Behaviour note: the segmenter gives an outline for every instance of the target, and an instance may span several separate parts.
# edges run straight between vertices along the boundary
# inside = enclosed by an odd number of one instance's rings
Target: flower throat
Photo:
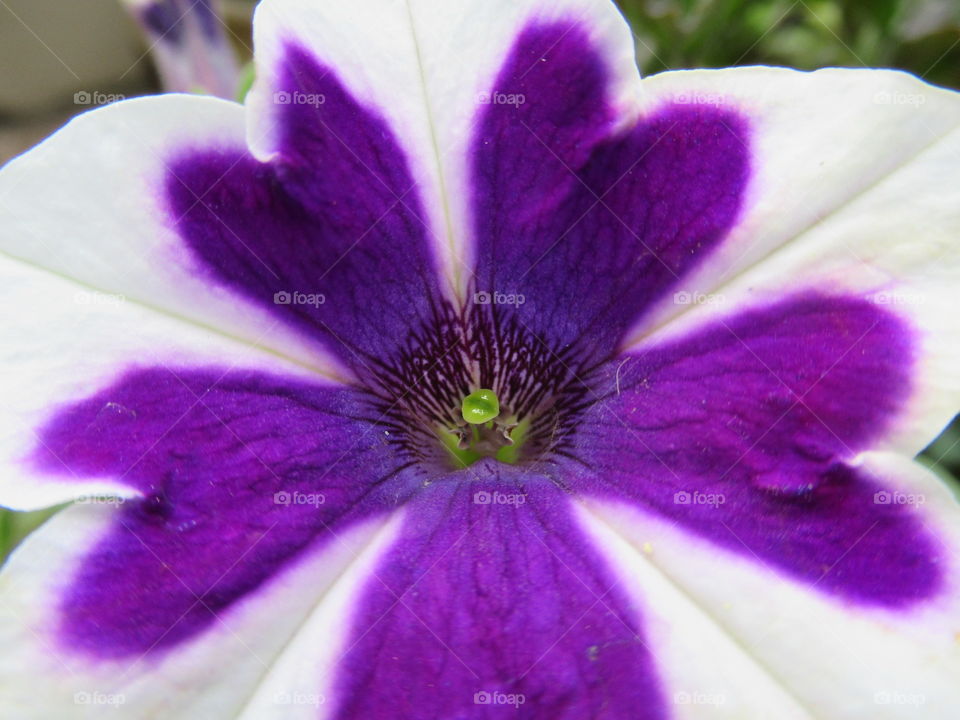
[[[373,376],[364,379],[389,441],[400,444],[411,462],[454,469],[466,467],[487,456],[511,465],[546,460],[554,454],[566,454],[577,417],[590,403],[588,384],[600,364],[587,365],[583,358],[589,354],[576,347],[553,348],[525,327],[522,316],[523,309],[496,305],[472,305],[459,311],[446,301],[433,309],[433,319],[410,333],[402,351],[389,362],[372,360]]]

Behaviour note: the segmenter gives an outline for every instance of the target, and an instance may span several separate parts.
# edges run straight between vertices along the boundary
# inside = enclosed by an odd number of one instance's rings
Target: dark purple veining
[[[853,463],[857,453],[870,447],[897,414],[910,390],[913,338],[905,326],[881,306],[856,298],[803,295],[715,322],[679,340],[638,350],[611,365],[603,399],[589,411],[575,440],[580,459],[596,471],[581,473],[583,491],[627,500],[677,521],[683,526],[748,558],[754,557],[824,591],[864,603],[892,607],[907,606],[936,594],[942,579],[936,542],[909,504],[889,502],[891,488]]]
[[[319,66],[304,50],[290,48],[274,99],[280,136],[277,160],[266,164],[254,160],[245,149],[185,149],[171,160],[167,190],[170,208],[187,245],[210,271],[212,279],[271,311],[309,336],[322,340],[335,353],[362,373],[394,356],[410,327],[433,323],[437,310],[438,284],[419,200],[402,151],[384,122],[350,96],[330,69]]]
[[[287,379],[240,371],[144,369],[129,372],[114,385],[58,414],[45,431],[36,462],[50,471],[120,478],[144,496],[124,502],[113,526],[78,568],[70,591],[61,601],[63,640],[69,645],[94,656],[117,657],[164,650],[195,634],[307,549],[329,542],[353,521],[395,508],[411,491],[410,479],[370,419],[367,403],[353,391],[319,387]]]
[[[673,105],[660,108],[633,127],[614,136],[606,96],[607,75],[599,55],[580,31],[564,25],[536,26],[522,34],[489,95],[500,100],[483,107],[471,154],[474,183],[474,220],[478,244],[477,287],[482,291],[524,295],[524,305],[503,308],[557,348],[577,343],[599,357],[612,350],[625,331],[647,307],[714,250],[734,224],[749,174],[748,131],[745,119],[732,110],[702,105]]]
[[[335,719],[404,717],[413,720],[441,718],[548,718],[562,720],[601,717],[611,720],[653,720],[667,717],[653,661],[638,623],[639,614],[571,515],[569,500],[549,479],[487,460],[476,468],[482,480],[459,476],[430,486],[410,503],[408,519],[393,550],[383,558],[367,585],[363,603],[355,611],[353,636],[358,639],[341,660]]]

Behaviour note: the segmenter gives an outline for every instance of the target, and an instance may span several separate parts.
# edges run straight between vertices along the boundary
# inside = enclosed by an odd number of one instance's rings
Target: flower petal
[[[32,150],[8,163],[0,173],[0,208],[5,213],[0,235],[0,253],[83,284],[79,290],[94,290],[140,304],[191,323],[275,351],[322,372],[335,373],[335,363],[322,357],[316,344],[283,327],[271,314],[211,284],[203,268],[177,235],[174,221],[165,205],[165,190],[173,158],[186,147],[237,149],[245,147],[243,110],[239,105],[207,97],[170,95],[120,102],[83,114]]]
[[[335,69],[319,65],[306,49],[289,44],[281,69],[276,94],[279,147],[268,163],[257,162],[245,149],[187,148],[171,162],[167,183],[169,207],[183,238],[216,280],[308,334],[323,339],[334,353],[362,371],[374,363],[392,358],[410,330],[432,321],[441,297],[418,197],[402,150],[386,125],[373,112],[361,106],[338,81]]]
[[[574,24],[603,52],[617,88],[610,95],[624,105],[635,103],[639,87],[635,69],[632,39],[626,24],[613,4],[602,0],[501,0],[448,3],[437,0],[412,0],[403,4],[387,0],[368,0],[362,3],[316,3],[309,0],[268,0],[259,6],[254,26],[259,75],[249,99],[252,110],[251,143],[260,159],[272,157],[281,143],[277,117],[282,111],[274,101],[289,44],[310,48],[321,65],[334,69],[346,88],[365,107],[375,108],[392,131],[402,138],[442,271],[462,298],[472,269],[470,233],[472,187],[468,154],[472,141],[471,124],[477,122],[495,77],[519,35],[533,22],[549,24],[558,20]]]
[[[36,462],[42,470],[98,477],[120,477],[142,493],[119,510],[115,526],[77,570],[62,608],[61,643],[79,652],[109,658],[163,651],[203,631],[218,614],[258,587],[311,544],[325,541],[348,525],[394,507],[411,489],[403,473],[403,460],[389,450],[389,437],[364,418],[370,406],[351,390],[337,390],[240,371],[160,369],[133,370],[95,396],[60,411],[42,431]]]
[[[745,117],[751,129],[752,172],[749,195],[739,222],[719,253],[690,280],[690,289],[708,292],[738,276],[781,246],[799,243],[806,230],[833,223],[834,214],[846,205],[871,192],[890,176],[927,177],[921,184],[899,185],[902,195],[895,211],[913,222],[923,219],[919,209],[951,200],[951,193],[934,180],[937,158],[949,142],[946,138],[960,126],[960,93],[931,86],[906,73],[887,70],[827,69],[809,73],[780,68],[753,67],[732,69],[669,72],[644,79],[645,102],[652,108],[669,102],[738,112]],[[864,240],[843,243],[834,252],[847,258]],[[892,242],[889,234],[882,244]]]
[[[920,716],[934,720],[954,718],[960,698],[955,678],[960,670],[957,617],[960,612],[960,531],[960,513],[955,499],[940,480],[911,460],[892,453],[868,453],[861,457],[861,471],[882,479],[898,498],[911,498],[914,504],[899,506],[937,538],[944,592],[932,600],[906,609],[868,609],[859,604],[839,602],[814,588],[787,581],[778,570],[745,553],[721,547],[695,536],[672,521],[621,504],[593,504],[591,514],[629,540],[680,591],[701,607],[714,623],[770,673],[813,717],[857,720],[863,717],[906,720]],[[713,692],[718,684],[695,682],[687,691]],[[882,573],[887,558],[874,559],[876,569]],[[842,560],[826,575],[844,572]],[[751,542],[751,535],[742,535],[744,542]]]
[[[149,365],[172,368],[217,364],[225,369],[237,367],[316,382],[330,382],[301,366],[208,329],[142,305],[121,294],[100,292],[16,260],[0,256],[0,303],[9,310],[4,315],[6,338],[0,351],[4,372],[0,374],[4,411],[0,417],[0,504],[7,507],[30,510],[97,495],[137,496],[138,489],[114,476],[75,476],[60,465],[56,473],[39,473],[31,455],[39,443],[38,432],[58,407],[106,387],[131,367]]]
[[[181,3],[176,0],[124,0],[146,37],[152,59],[162,80],[164,90],[171,92],[204,92],[230,100],[237,96],[240,75],[234,50],[228,37],[226,24],[220,19],[217,7],[209,0],[197,0],[191,3]]]
[[[475,230],[478,249],[476,301],[515,304],[527,328],[562,348],[578,341],[602,355],[613,350],[634,319],[703,259],[723,239],[735,221],[748,178],[748,127],[735,112],[695,106],[666,105],[619,129],[608,91],[608,75],[600,54],[576,24],[532,25],[520,38],[490,90],[491,102],[481,115],[472,146]],[[509,303],[511,295],[524,297],[523,303]]]
[[[955,312],[960,206],[956,201],[957,161],[960,150],[960,94],[934,87],[904,73],[881,70],[825,70],[809,73],[769,68],[745,68],[728,70],[669,73],[644,80],[651,105],[682,99],[740,111],[750,123],[753,175],[741,219],[712,258],[676,288],[678,292],[638,326],[635,338],[665,339],[741,307],[774,302],[786,294],[810,291],[851,294],[869,299],[901,317],[915,335],[917,366],[909,403],[882,442],[884,447],[909,455],[917,454],[951,419],[960,405],[960,316]]]
[[[577,503],[577,516],[587,533],[601,549],[625,592],[643,603],[649,647],[655,655],[667,702],[671,702],[671,718],[696,720],[707,717],[729,720],[763,720],[772,717],[794,720],[812,720],[815,716],[806,708],[802,699],[785,686],[773,672],[743,647],[714,617],[712,605],[699,605],[658,566],[649,544],[628,542],[613,523],[621,507]],[[628,533],[626,537],[635,538],[639,533]]]
[[[856,297],[800,296],[720,320],[682,339],[626,356],[610,374],[605,398],[591,409],[575,439],[578,457],[598,472],[592,491],[628,498],[725,547],[779,569],[802,582],[853,601],[893,608],[931,599],[943,591],[941,547],[908,507],[882,501],[893,488],[858,466],[857,456],[884,434],[909,395],[913,358],[911,336],[897,318],[877,305]]]
[[[368,584],[352,623],[353,635],[340,662],[333,692],[337,700],[334,717],[477,718],[520,708],[526,717],[591,718],[601,712],[609,718],[658,718],[666,716],[656,671],[643,638],[637,609],[621,591],[571,513],[567,497],[549,481],[514,469],[497,469],[491,460],[477,465],[478,480],[449,480],[433,484],[417,497],[395,546],[386,554]]]
[[[105,505],[75,505],[61,512],[25,540],[7,562],[0,577],[0,636],[6,649],[0,669],[0,699],[7,714],[26,719],[89,717],[109,712],[119,717],[237,717],[271,670],[275,659],[283,654],[288,643],[296,639],[318,605],[340,584],[341,578],[363,568],[368,553],[375,553],[383,532],[379,519],[364,523],[342,533],[323,548],[313,548],[278,572],[272,579],[226,611],[220,611],[207,631],[166,654],[154,653],[94,662],[62,648],[54,632],[61,618],[60,603],[76,571],[116,525],[116,509]]]
[[[131,370],[97,395],[58,411],[42,430],[34,462],[39,471],[114,478],[139,491],[134,499],[105,501],[119,506],[110,517],[76,508],[37,533],[39,539],[23,551],[35,564],[12,566],[3,573],[6,604],[19,609],[3,623],[3,632],[17,639],[9,653],[25,671],[42,667],[60,678],[63,691],[124,694],[153,707],[160,698],[139,686],[157,672],[164,678],[180,657],[189,667],[198,660],[211,665],[200,672],[216,679],[213,649],[250,642],[270,657],[282,651],[282,644],[261,636],[270,626],[249,616],[250,609],[277,605],[295,612],[294,617],[274,621],[283,637],[288,637],[363,542],[370,540],[370,520],[394,510],[413,488],[396,453],[385,452],[391,437],[369,422],[369,403],[356,392],[257,372],[163,367]],[[229,703],[233,713],[242,706],[243,693],[213,692],[208,699],[188,691],[177,702]],[[320,584],[305,589],[309,601],[275,595],[279,582],[285,593],[305,593],[300,574],[318,572]],[[254,649],[254,665],[242,657],[242,672],[255,679],[264,661]],[[3,690],[13,703],[20,704],[23,690],[16,681]],[[83,669],[76,676],[60,677],[76,665]],[[68,695],[54,698],[43,706],[69,701]],[[22,608],[31,596],[38,609]],[[54,556],[37,558],[35,548]]]

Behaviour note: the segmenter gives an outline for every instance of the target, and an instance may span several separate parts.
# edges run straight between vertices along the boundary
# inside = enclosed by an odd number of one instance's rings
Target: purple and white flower
[[[763,67],[636,76],[631,34],[614,6],[600,0],[367,0],[362,3],[264,0],[255,19],[258,79],[244,106],[210,97],[170,95],[121,102],[86,114],[0,172],[0,282],[4,311],[0,502],[26,510],[80,499],[26,540],[0,576],[0,703],[10,717],[416,718],[906,718],[954,718],[960,703],[960,512],[945,484],[912,459],[960,407],[959,96],[898,72],[871,70],[790,71]],[[483,388],[490,417],[469,425],[466,404]],[[881,102],[908,93],[923,103]]]
[[[220,17],[218,10],[219,0],[122,0],[143,32],[165,92],[203,92],[229,99],[236,98],[240,78],[238,64],[228,37],[229,30]]]

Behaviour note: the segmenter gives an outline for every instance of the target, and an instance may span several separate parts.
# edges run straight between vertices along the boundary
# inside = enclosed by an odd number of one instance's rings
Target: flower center
[[[458,465],[465,467],[484,457],[492,457],[510,464],[516,463],[519,456],[520,445],[529,425],[527,420],[521,430],[515,416],[500,417],[501,411],[499,400],[491,389],[479,389],[464,397],[461,409],[462,421],[452,428],[441,430],[440,435],[441,441]]]
[[[499,400],[493,391],[488,389],[481,389],[471,393],[462,402],[462,416],[464,421],[472,425],[482,425],[492,421],[500,414]]]
[[[399,443],[403,452],[424,469],[445,472],[466,467],[483,458],[493,458],[506,463],[523,463],[544,460],[564,450],[576,425],[576,419],[589,402],[588,383],[599,365],[586,363],[586,355],[573,347],[552,348],[545,339],[527,331],[522,318],[492,305],[475,305],[459,311],[446,302],[435,309],[433,320],[410,333],[402,353],[387,362],[372,359],[373,377],[367,379],[367,389],[375,399],[375,410],[390,442]]]

